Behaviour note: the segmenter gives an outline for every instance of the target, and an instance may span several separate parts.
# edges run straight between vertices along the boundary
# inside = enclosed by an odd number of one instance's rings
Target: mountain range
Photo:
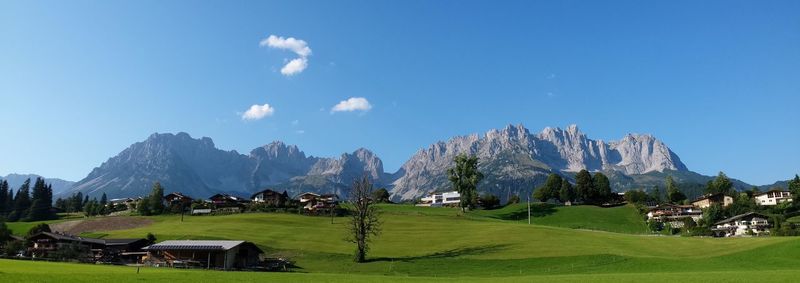
[[[9,183],[9,187],[16,190],[23,184],[25,180],[30,179],[32,184],[38,178],[44,178],[45,182],[52,185],[53,193],[56,194],[63,192],[71,188],[75,182],[60,179],[56,178],[46,178],[39,175],[33,174],[19,174],[13,173],[5,176],[4,177],[0,176],[0,180],[5,180]]]
[[[385,172],[380,158],[367,149],[361,148],[334,158],[308,156],[296,146],[276,141],[254,149],[247,154],[217,149],[210,137],[196,139],[185,133],[169,134],[153,134],[144,141],[135,143],[99,166],[61,195],[68,195],[79,192],[95,196],[105,193],[111,198],[147,195],[154,181],[159,181],[169,191],[180,191],[191,196],[204,198],[220,192],[245,196],[265,188],[285,189],[292,194],[306,192],[335,193],[345,197],[352,182],[366,173],[378,187],[386,187],[394,200],[412,200],[431,192],[450,189],[445,170],[452,166],[453,156],[464,153],[479,157],[479,168],[486,176],[479,186],[480,192],[491,192],[505,199],[514,194],[529,194],[534,187],[544,182],[548,174],[554,172],[572,180],[575,173],[583,169],[607,174],[616,190],[621,191],[663,185],[664,176],[671,175],[679,181],[702,184],[713,178],[692,172],[665,144],[651,135],[629,134],[617,141],[591,140],[573,124],[565,129],[547,127],[539,133],[532,133],[522,125],[510,125],[501,129],[494,129],[484,133],[461,136],[438,142],[418,151],[394,173]],[[749,188],[748,184],[734,180],[735,186],[740,189]]]

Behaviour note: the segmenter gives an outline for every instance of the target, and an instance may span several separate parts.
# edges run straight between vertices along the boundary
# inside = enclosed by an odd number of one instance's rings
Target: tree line
[[[6,220],[10,222],[21,221],[37,221],[57,218],[52,206],[53,191],[51,185],[46,183],[43,178],[37,178],[31,189],[31,180],[27,179],[17,190],[15,194],[13,189],[10,188],[8,182],[5,180],[0,181],[0,215]]]
[[[581,170],[576,174],[574,186],[566,179],[557,174],[553,173],[549,174],[545,183],[534,191],[532,198],[545,202],[551,199],[557,200],[561,202],[579,202],[588,204],[600,205],[614,200],[609,178],[602,173],[598,172],[593,175],[586,170]]]

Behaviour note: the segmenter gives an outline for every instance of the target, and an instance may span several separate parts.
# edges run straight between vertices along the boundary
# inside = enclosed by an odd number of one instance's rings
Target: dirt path
[[[128,217],[103,217],[87,220],[76,220],[63,222],[49,225],[52,231],[75,235],[87,232],[96,232],[131,229],[146,226],[152,224],[153,220],[140,218]]]

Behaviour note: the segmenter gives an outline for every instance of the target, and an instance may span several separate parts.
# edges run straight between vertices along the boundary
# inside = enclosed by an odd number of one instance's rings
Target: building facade
[[[417,206],[429,206],[433,207],[442,206],[454,206],[460,204],[460,194],[456,191],[451,191],[449,192],[435,193],[428,196],[422,198],[420,204]]]
[[[769,191],[760,194],[754,195],[754,199],[757,205],[772,206],[777,205],[784,202],[793,202],[793,197],[790,191],[774,190]]]

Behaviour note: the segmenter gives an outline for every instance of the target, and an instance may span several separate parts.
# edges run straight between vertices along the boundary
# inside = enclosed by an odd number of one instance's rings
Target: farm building
[[[435,193],[421,199],[421,203],[417,206],[430,206],[434,207],[438,206],[457,205],[460,201],[460,194],[456,191],[450,191],[452,192]]]
[[[692,202],[692,206],[693,205],[701,209],[709,207],[714,204],[719,204],[724,207],[726,207],[733,203],[733,198],[722,193],[717,193],[715,194],[708,194],[700,197]]]
[[[84,260],[106,262],[133,263],[138,262],[139,258],[143,255],[140,251],[147,243],[147,239],[101,239],[87,238],[64,234],[48,232],[41,232],[28,238],[31,244],[29,250],[33,257],[49,258],[54,252],[67,245],[75,245],[80,249],[85,250],[86,254]]]
[[[742,214],[726,219],[722,220],[714,224],[711,231],[714,231],[715,236],[721,237],[725,237],[749,235],[759,235],[769,233],[770,224],[766,215],[753,212]]]
[[[218,240],[170,240],[151,245],[142,249],[147,251],[147,256],[145,262],[151,265],[156,266],[183,267],[188,268],[227,269],[240,269],[259,266],[263,251],[254,244],[250,242],[242,241]]]
[[[793,200],[792,195],[790,191],[775,190],[771,190],[766,192],[754,195],[755,204],[767,206],[773,206],[785,202],[792,202]]]
[[[283,206],[289,198],[287,192],[279,193],[270,189],[266,189],[252,195],[251,198],[252,202],[260,203],[264,203],[271,206]]]

